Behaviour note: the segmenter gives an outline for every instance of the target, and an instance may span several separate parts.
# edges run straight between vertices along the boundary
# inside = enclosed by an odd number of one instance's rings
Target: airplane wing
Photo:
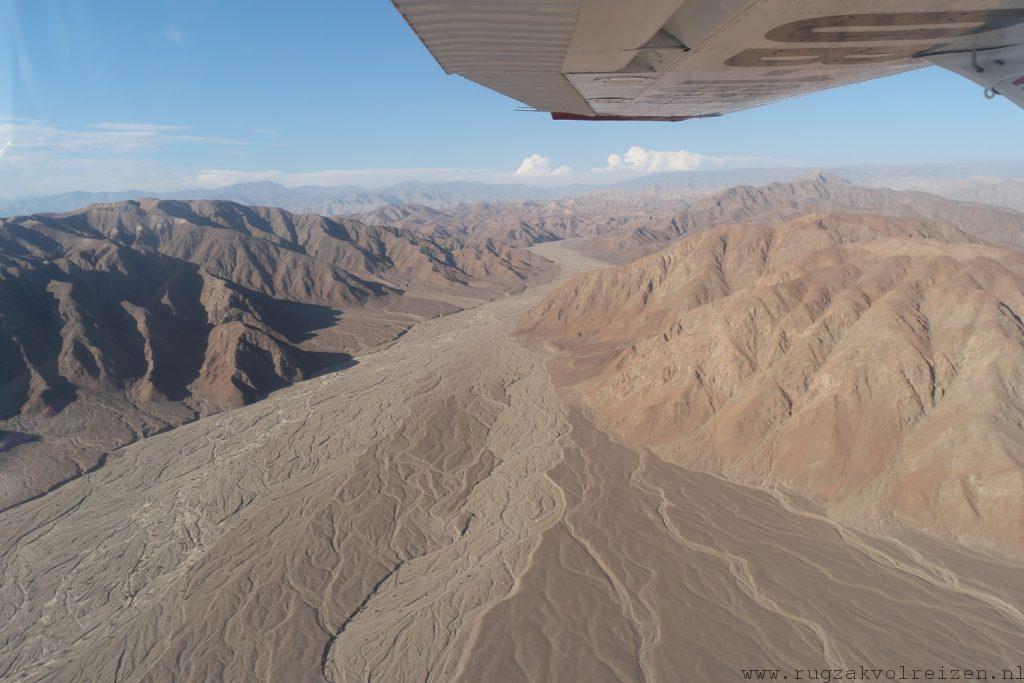
[[[394,5],[447,73],[455,73],[561,119],[608,120],[678,120],[719,115],[817,91],[937,64],[976,81],[989,96],[1002,95],[1024,108],[1024,0],[393,0]]]

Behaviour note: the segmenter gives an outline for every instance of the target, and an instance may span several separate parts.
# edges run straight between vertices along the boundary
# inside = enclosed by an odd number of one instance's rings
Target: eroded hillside
[[[5,434],[0,462],[0,508],[13,504],[94,466],[105,451],[201,415],[246,404],[272,391],[348,361],[353,354],[394,338],[416,321],[454,311],[521,288],[547,268],[542,258],[504,245],[468,245],[404,230],[224,202],[143,200],[91,206],[69,214],[46,214],[0,220],[0,342],[2,346],[0,417]]]
[[[560,351],[562,371],[579,383],[577,390],[627,442],[648,445],[674,462],[723,474],[734,480],[772,488],[780,485],[812,497],[845,522],[878,530],[903,525],[1018,558],[1024,555],[1024,388],[1024,254],[985,245],[953,225],[925,220],[843,214],[812,214],[776,227],[741,224],[705,231],[634,263],[585,275],[567,284],[524,318],[521,332]]]

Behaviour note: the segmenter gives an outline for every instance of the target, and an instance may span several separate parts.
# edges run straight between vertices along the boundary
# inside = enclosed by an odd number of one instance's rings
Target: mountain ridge
[[[470,245],[395,228],[212,200],[142,200],[93,205],[74,212],[0,220],[0,338],[4,352],[0,362],[0,428],[5,432],[0,470],[0,505],[11,504],[91,467],[100,454],[143,436],[204,415],[251,402],[279,388],[351,361],[353,355],[394,339],[415,322],[465,308],[524,287],[547,271],[547,263],[528,252],[497,244]]]
[[[777,182],[762,186],[739,186],[701,198],[657,224],[639,227],[628,232],[595,236],[580,245],[581,250],[589,256],[622,263],[647,255],[687,235],[719,225],[750,220],[764,223],[789,219],[810,212],[822,210],[846,212],[879,213],[896,216],[910,216],[954,222],[983,239],[1001,245],[1024,249],[1024,214],[1011,209],[956,201],[923,192],[863,187],[834,174],[815,172],[788,182]]]

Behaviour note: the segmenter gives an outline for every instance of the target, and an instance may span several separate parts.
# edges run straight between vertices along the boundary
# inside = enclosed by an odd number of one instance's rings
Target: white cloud
[[[430,181],[436,181],[473,178],[476,173],[484,173],[451,168],[428,167],[424,168],[333,169],[305,172],[286,172],[277,170],[250,171],[226,169],[203,169],[185,178],[183,183],[190,187],[214,188],[244,182],[270,181],[287,186],[305,185],[328,186],[351,184],[356,185],[377,185],[419,179]]]
[[[623,171],[643,173],[652,173],[666,171],[690,171],[756,164],[771,164],[773,160],[755,157],[727,157],[711,156],[684,150],[666,151],[648,150],[638,146],[632,146],[623,154],[614,153],[608,156],[607,166],[593,169],[596,171]]]
[[[235,140],[199,135],[187,126],[158,123],[104,121],[67,129],[42,120],[5,118],[0,115],[0,196],[9,197],[50,194],[74,190],[88,191],[138,189],[160,192],[199,187],[212,188],[243,182],[267,180],[287,186],[305,185],[377,187],[405,181],[439,182],[457,180],[497,183],[524,182],[547,187],[569,183],[602,183],[658,171],[684,171],[697,169],[763,165],[778,166],[782,161],[752,157],[717,157],[682,150],[660,151],[633,146],[628,151],[609,155],[607,165],[591,170],[574,170],[541,154],[531,154],[516,168],[391,167],[312,170],[283,170],[259,165],[258,151],[278,138],[268,129],[248,129],[249,140]],[[213,145],[209,151],[195,150],[194,163],[180,162],[165,151],[183,143]],[[243,169],[232,168],[239,154],[245,154]]]
[[[11,141],[7,141],[2,145],[0,145],[0,158],[4,158],[3,157],[12,145]]]
[[[572,169],[566,165],[561,165],[553,168],[551,159],[536,153],[526,158],[515,172],[515,176],[526,177],[542,177],[561,176],[570,173]]]
[[[169,41],[176,44],[182,44],[184,41],[184,35],[180,29],[177,26],[171,25],[165,29],[165,38]]]
[[[106,122],[91,124],[81,130],[63,129],[41,120],[0,120],[0,138],[11,139],[23,156],[44,151],[55,152],[69,152],[116,153],[151,150],[176,142],[186,142],[231,145],[249,144],[245,141],[190,134],[186,126],[140,123]]]
[[[242,171],[223,169],[204,169],[187,179],[196,186],[214,188],[237,183],[246,182],[268,181],[279,182],[284,174],[279,171]]]
[[[161,150],[174,144],[247,145],[246,141],[195,135],[185,126],[143,123],[101,122],[74,129],[62,128],[43,120],[0,118],[0,141],[10,141],[3,155],[3,164],[0,168],[0,194],[10,197],[78,190],[114,190],[142,187],[159,191],[169,186],[179,186],[184,173],[163,166],[156,158]]]
[[[13,145],[0,164],[0,196],[6,199],[39,195],[45,195],[76,190],[93,191],[150,190],[181,189],[180,176],[152,159],[137,155],[69,155],[41,154],[31,157],[23,156],[18,145]]]
[[[152,132],[161,132],[187,130],[185,126],[139,123],[111,122],[102,122],[88,125],[87,128],[111,131]]]

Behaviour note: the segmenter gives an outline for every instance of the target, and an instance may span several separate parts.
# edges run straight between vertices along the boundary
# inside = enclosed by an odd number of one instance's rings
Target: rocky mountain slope
[[[795,490],[824,505],[835,518],[871,529],[911,527],[1007,556],[1024,557],[1024,374],[1024,255],[1015,250],[984,245],[954,224],[917,218],[825,213],[808,215],[777,226],[748,224],[719,227],[685,238],[665,250],[623,266],[587,274],[565,285],[524,318],[521,331],[561,351],[561,367],[600,415],[629,442],[651,446],[671,461],[716,472],[744,483]]]
[[[738,186],[698,200],[659,223],[652,221],[635,229],[595,237],[581,247],[585,254],[622,263],[653,252],[684,236],[719,225],[751,220],[769,224],[814,211],[832,211],[914,217],[947,221],[987,241],[1004,246],[1024,248],[1024,215],[1009,209],[955,201],[922,192],[863,187],[829,174],[814,174],[789,182],[779,182],[759,187]]]
[[[0,221],[0,427],[5,431],[0,461],[0,507],[16,503],[95,465],[104,452],[142,436],[218,410],[238,406],[350,359],[352,354],[394,338],[413,323],[518,290],[546,269],[543,261],[527,252],[496,244],[469,245],[398,229],[224,202],[144,200],[95,205],[68,214],[45,214]]]

